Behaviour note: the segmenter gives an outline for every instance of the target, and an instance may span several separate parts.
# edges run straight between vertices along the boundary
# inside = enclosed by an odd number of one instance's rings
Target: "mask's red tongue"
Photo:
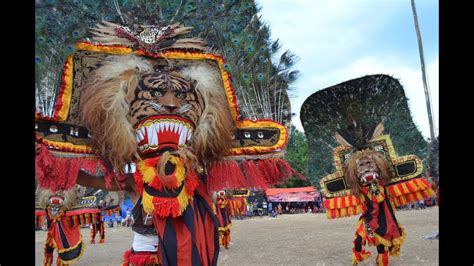
[[[182,117],[171,115],[159,115],[148,117],[139,122],[135,127],[136,139],[138,146],[138,152],[141,157],[149,157],[166,148],[174,150],[177,150],[180,145],[185,145],[186,142],[190,140],[194,126],[192,122]]]
[[[377,179],[377,176],[375,175],[369,175],[365,176],[365,177],[367,181]]]
[[[369,183],[378,179],[379,177],[380,176],[376,173],[368,173],[370,174],[363,175],[360,179],[362,183]]]

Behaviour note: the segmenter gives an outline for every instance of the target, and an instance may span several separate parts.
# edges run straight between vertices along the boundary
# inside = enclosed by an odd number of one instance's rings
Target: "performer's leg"
[[[355,251],[360,252],[362,251],[362,238],[361,236],[357,234],[355,239],[354,240],[354,245]]]
[[[392,245],[389,249],[389,255],[392,256],[398,257],[400,254],[400,245]]]
[[[224,245],[224,232],[220,231],[219,232],[219,245]]]
[[[231,230],[227,231],[223,234],[223,244],[226,249],[228,249],[228,248],[230,241],[230,231]]]
[[[47,235],[47,238],[45,242],[44,249],[44,261],[43,265],[46,266],[50,266],[52,265],[53,257],[54,247],[48,244],[50,238]]]
[[[358,263],[363,261],[369,258],[371,254],[371,253],[365,250],[364,246],[366,242],[365,238],[363,236],[356,232],[356,235],[353,242],[352,257],[352,261],[353,265],[357,265]]]
[[[101,221],[99,228],[100,238],[99,243],[104,243],[105,239],[105,226],[104,224],[106,223],[102,222]]]
[[[388,266],[389,260],[388,248],[382,245],[378,245],[377,248],[377,250],[378,254],[376,258],[376,262],[378,266]]]
[[[61,260],[59,256],[58,255],[56,265],[59,266],[68,266],[68,264],[66,264]]]
[[[95,236],[97,232],[96,224],[94,223],[92,223],[91,230],[91,236],[90,243],[93,244],[95,243]]]

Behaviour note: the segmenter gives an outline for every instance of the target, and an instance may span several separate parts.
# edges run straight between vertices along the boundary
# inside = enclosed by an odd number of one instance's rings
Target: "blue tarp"
[[[121,218],[126,217],[126,212],[128,209],[131,213],[132,207],[133,209],[133,204],[131,200],[131,199],[128,198],[124,200],[123,204],[120,205],[121,209]],[[116,221],[117,217],[117,216],[114,212],[111,216],[105,215],[104,217],[104,221],[107,222],[112,219],[112,220]]]

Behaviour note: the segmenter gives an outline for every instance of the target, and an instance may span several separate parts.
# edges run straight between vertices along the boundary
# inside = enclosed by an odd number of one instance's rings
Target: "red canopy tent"
[[[270,188],[265,191],[266,196],[269,201],[276,202],[309,202],[316,201],[320,196],[319,192],[316,188],[312,186],[307,187],[291,188]]]

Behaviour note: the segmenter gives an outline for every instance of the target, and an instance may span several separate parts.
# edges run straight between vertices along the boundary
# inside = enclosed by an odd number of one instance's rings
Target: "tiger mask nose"
[[[170,105],[164,105],[163,107],[170,113],[174,113],[174,111],[179,107],[172,105],[174,106]]]

